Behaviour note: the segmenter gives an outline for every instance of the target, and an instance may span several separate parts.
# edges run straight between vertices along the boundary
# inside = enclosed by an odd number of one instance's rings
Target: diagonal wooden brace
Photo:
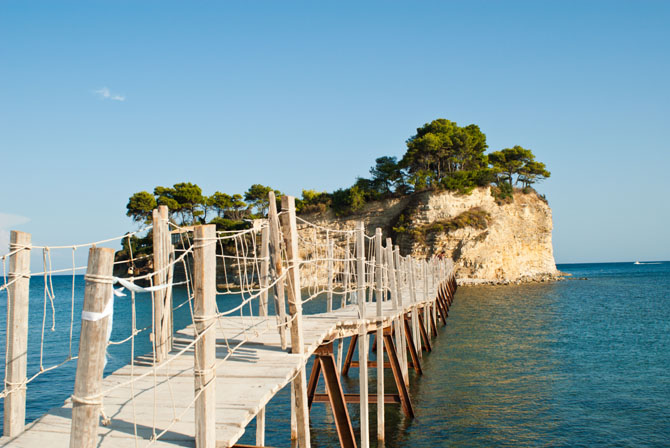
[[[314,354],[315,358],[307,389],[308,397],[308,405],[311,409],[311,405],[315,400],[316,390],[320,374],[322,372],[326,386],[326,395],[331,406],[341,447],[350,448],[356,448],[356,444],[353,429],[346,405],[347,401],[343,392],[336,366],[336,362],[333,353],[333,342],[321,345],[317,348]]]

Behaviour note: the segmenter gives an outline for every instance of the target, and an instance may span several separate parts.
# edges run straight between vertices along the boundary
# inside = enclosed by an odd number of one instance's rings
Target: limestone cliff
[[[465,196],[450,192],[424,192],[397,199],[368,203],[362,211],[354,215],[338,218],[331,213],[304,217],[325,226],[341,228],[354,228],[356,222],[361,220],[365,223],[367,232],[374,233],[375,227],[381,227],[385,235],[391,236],[404,254],[411,254],[418,257],[443,256],[452,258],[456,265],[458,281],[462,284],[485,283],[504,283],[547,280],[559,276],[553,256],[552,239],[552,216],[550,207],[533,192],[527,194],[516,192],[512,203],[498,205],[489,188],[480,188]]]

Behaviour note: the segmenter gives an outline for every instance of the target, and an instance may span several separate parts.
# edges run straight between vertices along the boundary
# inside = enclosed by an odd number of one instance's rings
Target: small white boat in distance
[[[632,264],[638,265],[642,264],[638,261],[636,261]]]

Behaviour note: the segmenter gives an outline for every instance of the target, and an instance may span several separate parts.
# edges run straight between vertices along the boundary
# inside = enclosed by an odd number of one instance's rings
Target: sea
[[[560,264],[558,269],[572,275],[565,281],[521,285],[461,287],[457,291],[446,326],[440,325],[431,353],[423,353],[423,376],[411,375],[411,396],[416,418],[406,419],[399,406],[386,405],[386,442],[376,443],[376,407],[370,406],[371,446],[400,447],[541,447],[670,447],[670,262],[638,263]],[[29,375],[67,360],[70,354],[76,355],[84,280],[82,276],[54,276],[49,282],[35,276],[31,281],[29,333]],[[31,422],[52,407],[61,405],[72,393],[76,360],[37,376],[28,386],[27,419]],[[268,404],[266,440],[267,446],[290,446],[288,386]],[[311,414],[311,434],[313,447],[339,447],[338,439],[329,404],[314,403]],[[116,297],[112,341],[128,337],[131,326],[131,297]],[[130,343],[110,346],[105,375],[127,363],[131,354]],[[150,299],[140,293],[135,299],[137,329],[151,325]],[[147,353],[151,347],[147,330],[135,337],[134,354]],[[346,393],[358,391],[357,368],[341,379]],[[0,341],[5,341],[6,295],[0,291]],[[175,311],[175,327],[189,324],[188,304]],[[349,412],[357,435],[360,421],[358,405],[349,405]],[[254,444],[255,430],[253,421],[240,443]],[[306,313],[319,311],[324,305],[318,299],[305,305]],[[187,292],[176,290],[175,305],[182,304]],[[373,392],[375,369],[371,369],[370,387]],[[391,390],[392,377],[389,373],[385,380]],[[219,303],[222,309],[233,303]],[[74,315],[71,337],[69,324]]]

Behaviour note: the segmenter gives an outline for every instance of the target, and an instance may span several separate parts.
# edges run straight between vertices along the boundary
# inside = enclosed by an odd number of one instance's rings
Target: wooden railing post
[[[333,259],[334,255],[334,242],[331,240],[329,240],[327,250],[327,311],[328,313],[332,312],[333,306],[333,297],[334,263]]]
[[[386,238],[386,249],[388,269],[388,277],[389,289],[391,297],[391,301],[396,314],[402,309],[399,305],[399,290],[396,270],[397,266],[391,238]],[[406,351],[403,357],[402,344],[404,324],[401,320],[405,317],[402,312],[394,319],[393,327],[395,335],[397,356],[400,363],[401,371],[403,377],[403,381],[407,384],[406,374],[407,370]]]
[[[344,263],[343,282],[343,286],[344,292],[341,299],[341,307],[345,307],[347,302],[347,298],[349,295],[348,291],[349,287],[350,277],[350,262],[349,260],[351,256],[350,253],[350,237],[347,233],[346,239],[346,243],[344,255],[345,259]],[[337,364],[340,366],[341,362]]]
[[[422,358],[421,343],[419,333],[419,328],[417,303],[416,278],[415,260],[410,256],[407,260],[408,277],[411,301],[413,305],[411,318],[412,328],[412,338],[419,358]]]
[[[289,266],[287,274],[288,288],[288,298],[289,312],[292,320],[291,329],[291,349],[292,353],[304,355],[303,331],[302,326],[302,302],[300,282],[300,260],[298,248],[298,239],[295,206],[295,198],[290,196],[282,196],[282,210],[281,223]],[[307,391],[305,369],[305,362],[303,364],[294,380],[296,414],[298,434],[298,440],[300,448],[310,448],[309,413],[307,399]]]
[[[360,319],[365,319],[366,274],[365,264],[364,223],[359,221],[356,231],[355,247],[357,260],[356,277],[357,275],[357,293],[356,293],[359,310]]]
[[[7,390],[7,395],[4,400],[4,420],[3,432],[4,436],[13,437],[23,432],[25,424],[26,394],[27,347],[29,302],[30,262],[31,234],[11,230],[9,252],[10,250],[8,282],[12,282],[7,289],[8,308],[6,328],[5,386]]]
[[[384,353],[383,320],[383,261],[382,238],[382,232],[381,228],[376,228],[375,235],[375,276],[376,284],[375,293],[376,301],[377,321],[376,340],[377,352],[376,356],[377,360],[377,438],[382,442],[385,438],[385,407],[384,400],[385,396],[384,383]]]
[[[370,444],[369,439],[369,410],[368,387],[368,340],[366,320],[366,279],[364,234],[365,230],[363,221],[357,223],[355,238],[356,272],[357,286],[356,291],[356,295],[361,322],[359,327],[358,340],[359,372],[360,406],[360,422],[361,448],[369,448]]]
[[[259,304],[258,315],[262,317],[269,315],[268,307],[269,263],[269,236],[270,238],[269,222],[261,229],[261,263],[259,277],[259,285],[261,289],[259,300]],[[256,414],[256,446],[265,446],[265,406]]]
[[[398,246],[395,246],[393,252],[393,257],[396,274],[396,286],[398,306],[402,310],[403,314],[400,318],[398,323],[400,336],[397,335],[398,346],[400,353],[400,359],[403,376],[406,386],[409,386],[409,374],[407,352],[407,344],[404,325],[405,313],[402,290],[403,284],[403,273],[401,263],[401,259]]]
[[[170,250],[171,239],[168,223],[168,206],[162,205],[153,210],[153,227],[152,231],[153,237],[153,259],[154,275],[153,282],[154,286],[161,286],[167,283]],[[171,303],[168,303],[168,289],[161,289],[153,293],[154,321],[154,331],[153,335],[154,341],[156,362],[160,362],[166,359],[171,345],[171,316],[172,308]]]
[[[426,334],[430,335],[430,304],[431,306],[430,297],[428,277],[428,262],[425,260],[421,262],[424,284],[424,300],[425,304],[424,308],[424,325]]]
[[[269,274],[269,240],[270,236],[269,223],[261,229],[261,263],[259,277],[259,285],[261,289],[258,314],[261,316],[268,316],[269,312],[268,307],[268,296]]]
[[[433,298],[432,313],[432,319],[435,324],[437,323],[437,298],[439,283],[439,261],[436,257],[431,260],[432,272],[432,282],[431,297]],[[437,336],[437,325],[435,325],[434,330]]]
[[[102,401],[100,397],[107,342],[107,329],[109,318],[113,312],[113,297],[112,282],[114,250],[110,248],[101,248],[91,247],[89,251],[81,326],[79,349],[74,388],[70,441],[70,448],[88,448],[97,445],[97,432]]]
[[[275,312],[278,317],[280,339],[282,349],[287,349],[287,338],[286,334],[287,330],[286,317],[284,287],[285,283],[282,277],[283,269],[282,265],[281,248],[280,223],[277,211],[276,198],[274,192],[270,191],[268,196],[269,200],[269,204],[268,219],[270,235],[269,244],[270,270],[270,282],[274,284],[274,294]]]
[[[215,370],[216,360],[216,249],[216,229],[214,224],[194,227],[193,258],[193,317],[195,332],[197,339],[194,349],[194,391],[196,398],[194,405],[195,413],[195,440],[197,448],[214,448],[216,444],[216,422],[215,418],[216,406],[216,374]]]

